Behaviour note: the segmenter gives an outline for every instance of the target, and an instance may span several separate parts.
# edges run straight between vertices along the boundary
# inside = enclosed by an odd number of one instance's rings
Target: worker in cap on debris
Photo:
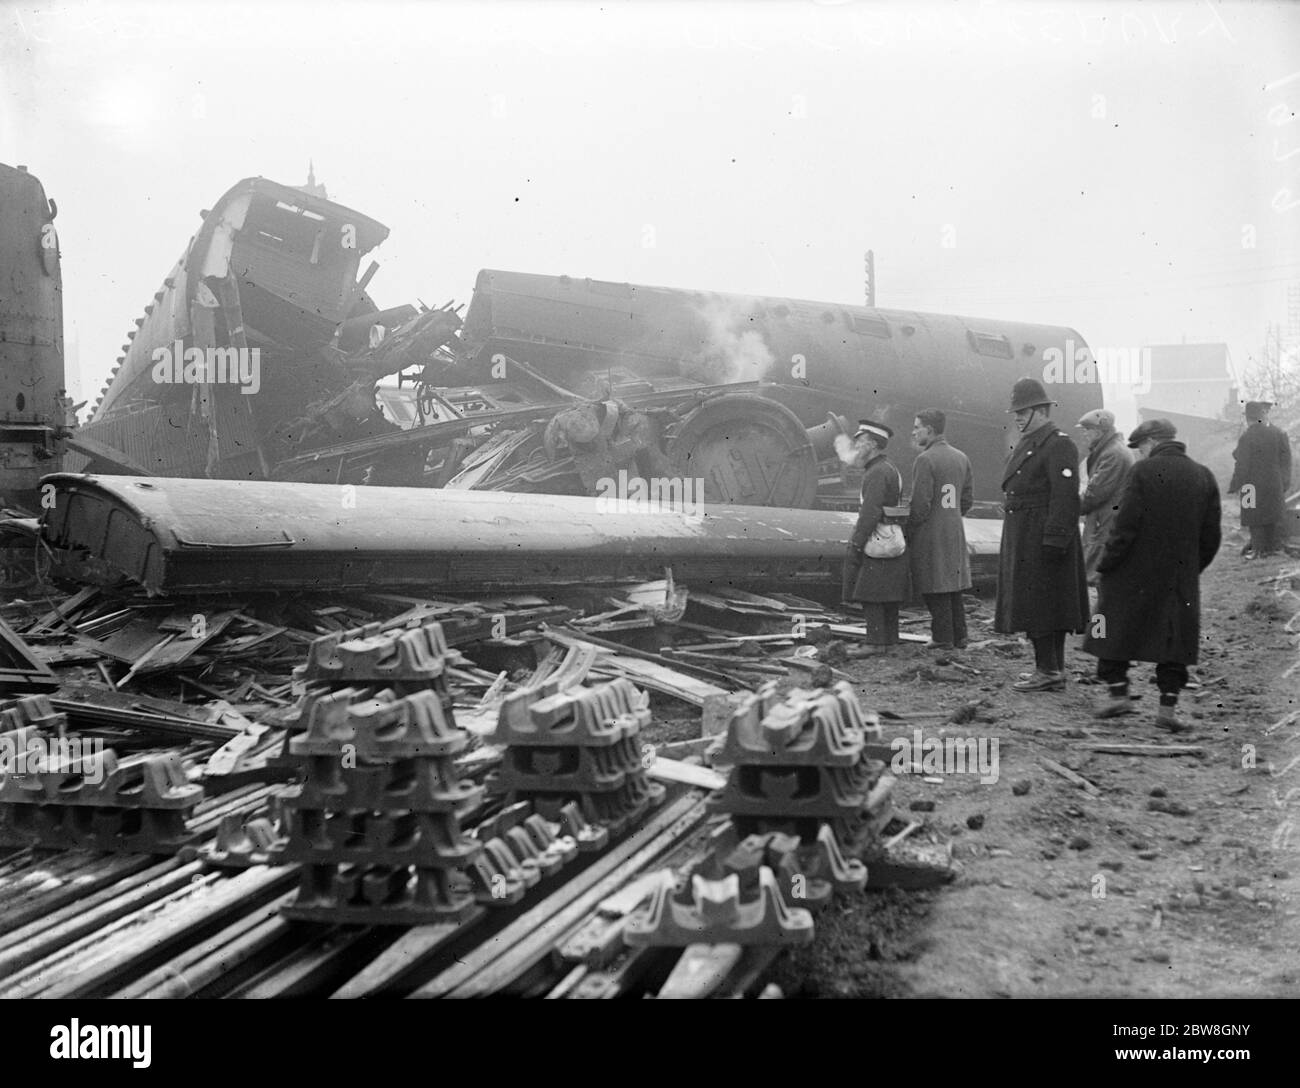
[[[1118,506],[1119,498],[1134,460],[1120,433],[1116,431],[1114,414],[1107,409],[1094,409],[1081,416],[1077,425],[1082,431],[1088,452],[1083,465],[1087,474],[1087,483],[1080,500],[1080,511],[1084,517],[1083,542],[1086,579],[1089,585],[1097,585],[1096,566]]]
[[[1013,385],[1010,413],[1021,436],[1006,462],[1001,485],[1005,495],[994,628],[1001,633],[1026,632],[1034,647],[1035,671],[1021,676],[1012,688],[1021,691],[1057,691],[1065,686],[1064,646],[1067,633],[1083,631],[1088,608],[1079,526],[1078,452],[1074,442],[1049,419],[1052,402],[1040,381],[1024,377]]]
[[[1276,554],[1282,547],[1286,515],[1285,498],[1291,485],[1291,451],[1289,438],[1285,432],[1268,422],[1268,414],[1273,402],[1251,401],[1245,404],[1245,414],[1248,424],[1234,451],[1235,468],[1228,490],[1229,494],[1240,492],[1240,524],[1249,530],[1250,539],[1242,554],[1250,558],[1267,557]]]
[[[1187,685],[1188,665],[1197,663],[1199,643],[1199,578],[1219,548],[1221,507],[1217,482],[1209,469],[1187,457],[1185,444],[1176,440],[1176,429],[1167,419],[1143,421],[1129,436],[1128,446],[1139,451],[1098,566],[1100,575],[1098,604],[1082,648],[1098,658],[1097,676],[1109,686],[1109,701],[1095,713],[1100,719],[1132,714],[1127,674],[1132,660],[1156,663],[1155,680],[1160,693],[1156,724],[1175,733],[1188,730],[1175,714],[1179,693]]]
[[[913,444],[921,451],[914,461],[907,528],[907,541],[914,587],[923,597],[931,616],[931,649],[965,648],[967,639],[963,594],[972,584],[963,517],[973,505],[972,467],[966,455],[949,444],[945,436],[946,416],[940,409],[928,408],[917,413],[912,430]]]
[[[901,524],[907,509],[899,506],[902,489],[901,473],[885,456],[886,446],[893,433],[891,428],[873,420],[861,420],[854,435],[851,455],[853,463],[865,470],[861,491],[861,505],[855,529],[847,547],[843,571],[842,596],[845,601],[862,603],[866,621],[867,643],[878,646],[891,646],[898,643],[898,607],[911,597],[910,569]]]

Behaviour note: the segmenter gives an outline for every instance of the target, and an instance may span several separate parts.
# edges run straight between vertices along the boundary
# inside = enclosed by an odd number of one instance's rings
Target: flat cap
[[[1174,439],[1177,433],[1175,426],[1166,418],[1146,420],[1138,425],[1129,436],[1127,444],[1131,448],[1137,448],[1142,441],[1149,439],[1167,440]]]
[[[1078,421],[1077,426],[1081,428],[1091,428],[1101,430],[1109,430],[1114,429],[1115,417],[1113,413],[1106,409],[1094,409],[1084,414]]]

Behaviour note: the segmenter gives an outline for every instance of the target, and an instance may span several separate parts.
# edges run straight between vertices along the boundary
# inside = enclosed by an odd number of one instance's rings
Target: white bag
[[[896,524],[878,524],[870,536],[864,547],[864,555],[869,558],[884,559],[895,558],[905,553],[906,543],[902,527]]]
[[[898,524],[881,522],[877,524],[863,548],[863,553],[867,558],[884,559],[895,558],[904,554],[906,547],[906,542],[902,527]],[[901,498],[902,482],[901,472],[894,466],[899,478],[900,499]]]

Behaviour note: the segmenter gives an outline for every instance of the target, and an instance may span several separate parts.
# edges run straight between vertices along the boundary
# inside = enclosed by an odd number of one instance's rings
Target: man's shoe
[[[963,638],[958,640],[954,644],[954,648],[961,650],[967,649],[968,644],[968,640]]]
[[[1125,695],[1112,697],[1104,704],[1094,711],[1093,717],[1097,719],[1111,719],[1134,714],[1136,711],[1129,696]]]
[[[1064,673],[1056,672],[1037,672],[1024,679],[1019,680],[1012,685],[1013,690],[1025,692],[1038,691],[1054,691],[1064,689],[1066,683]]]
[[[936,642],[932,640],[925,644],[925,649],[933,651],[949,651],[954,648],[954,644],[950,642]]]
[[[1163,705],[1157,707],[1156,725],[1175,734],[1190,732],[1192,727],[1178,718],[1176,712],[1176,707]]]

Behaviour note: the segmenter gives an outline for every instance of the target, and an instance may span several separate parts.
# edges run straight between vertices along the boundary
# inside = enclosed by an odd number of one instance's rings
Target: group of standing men
[[[1035,668],[1011,685],[1021,692],[1058,691],[1065,687],[1064,647],[1069,633],[1085,633],[1082,649],[1098,658],[1097,675],[1110,694],[1096,716],[1109,719],[1134,713],[1127,677],[1132,660],[1153,662],[1159,697],[1156,724],[1175,733],[1186,730],[1175,709],[1199,650],[1199,576],[1217,554],[1221,536],[1219,486],[1209,469],[1190,459],[1171,422],[1159,418],[1141,423],[1124,442],[1107,409],[1089,411],[1077,422],[1085,437],[1087,486],[1080,494],[1078,447],[1051,419],[1052,401],[1039,381],[1027,377],[1014,384],[1010,410],[1021,437],[1008,458],[1001,483],[1005,498],[994,628],[999,633],[1026,633],[1034,648]],[[945,414],[929,408],[916,415],[911,438],[917,449],[909,506],[903,506],[903,478],[884,453],[894,432],[880,421],[862,420],[854,437],[855,462],[865,468],[860,515],[845,558],[843,598],[863,605],[869,642],[884,646],[898,642],[898,607],[919,592],[931,612],[931,649],[963,649],[967,635],[962,593],[972,585],[962,517],[973,503],[971,462],[945,440]],[[1253,554],[1267,555],[1279,548],[1283,498],[1290,481],[1290,450],[1285,434],[1266,423],[1267,405],[1251,401],[1246,410],[1251,424],[1234,453],[1238,467],[1228,491],[1242,491],[1242,523],[1250,529]],[[869,541],[890,523],[901,526],[907,542],[903,554],[863,553]],[[1096,603],[1090,608],[1089,585],[1096,587]]]

